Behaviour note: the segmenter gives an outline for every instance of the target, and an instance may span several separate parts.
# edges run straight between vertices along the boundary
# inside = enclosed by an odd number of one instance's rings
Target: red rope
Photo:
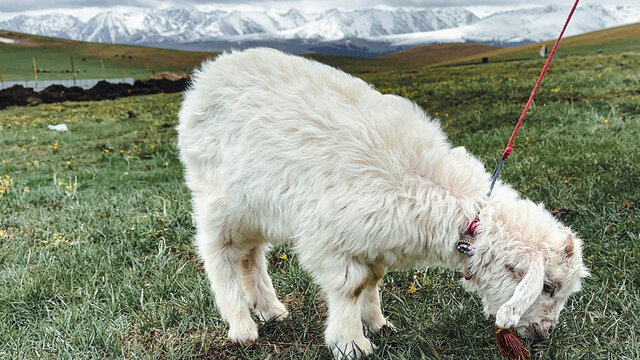
[[[515,128],[503,153],[502,158],[504,159],[508,158],[511,153],[513,149],[513,143],[516,137],[520,127],[526,115],[535,95],[542,80],[547,70],[559,44],[561,39],[578,4],[579,0],[576,0],[571,10],[559,36],[555,43],[553,48],[548,57],[546,62],[536,83],[515,127]]]

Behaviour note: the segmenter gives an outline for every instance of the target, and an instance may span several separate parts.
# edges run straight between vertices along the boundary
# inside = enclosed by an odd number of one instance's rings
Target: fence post
[[[73,82],[74,86],[76,86],[76,75],[74,67],[74,65],[73,60],[71,55],[70,58],[69,56],[70,60],[72,74]]]
[[[100,62],[103,76],[103,80],[106,79],[105,67],[104,66],[103,59],[100,59]]]
[[[35,90],[37,93],[38,89],[38,84],[37,69],[36,60],[35,56],[32,58],[33,62],[34,77],[35,83]]]

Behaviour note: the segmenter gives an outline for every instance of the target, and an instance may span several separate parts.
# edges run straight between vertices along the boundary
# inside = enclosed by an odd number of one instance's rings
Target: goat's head
[[[505,202],[499,197],[490,201],[481,214],[475,245],[476,254],[468,259],[468,265],[473,277],[464,283],[467,289],[478,292],[482,298],[485,314],[496,316],[496,325],[502,328],[515,328],[519,335],[530,338],[548,338],[555,325],[568,297],[581,288],[581,278],[588,276],[588,269],[583,265],[581,248],[582,242],[569,228],[563,226],[547,211],[540,205],[536,205],[530,201],[512,198]]]

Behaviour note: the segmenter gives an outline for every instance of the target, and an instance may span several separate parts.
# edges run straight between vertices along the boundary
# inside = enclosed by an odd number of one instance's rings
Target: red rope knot
[[[502,156],[503,159],[507,159],[510,155],[513,150],[513,148],[510,144],[509,146],[507,146]]]

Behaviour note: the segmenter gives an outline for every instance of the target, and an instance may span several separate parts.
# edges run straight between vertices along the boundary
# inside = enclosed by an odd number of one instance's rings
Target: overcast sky
[[[180,1],[168,0],[29,0],[0,0],[0,17],[6,18],[19,12],[31,12],[36,13],[56,11],[75,14],[84,17],[91,16],[101,10],[126,6],[127,7],[152,8],[173,6],[186,7],[195,7],[203,9],[268,9],[272,8],[281,9],[295,8],[302,11],[310,12],[332,8],[353,9],[376,7],[446,7],[457,6],[472,7],[481,15],[504,9],[511,9],[519,7],[529,7],[552,4],[571,6],[575,0],[394,0],[336,0],[314,1],[305,0],[301,1],[282,0],[244,1],[222,0],[213,1],[195,0]],[[605,2],[597,0],[581,0],[582,5],[592,4],[623,5],[638,5],[638,0],[620,0],[613,2]]]

